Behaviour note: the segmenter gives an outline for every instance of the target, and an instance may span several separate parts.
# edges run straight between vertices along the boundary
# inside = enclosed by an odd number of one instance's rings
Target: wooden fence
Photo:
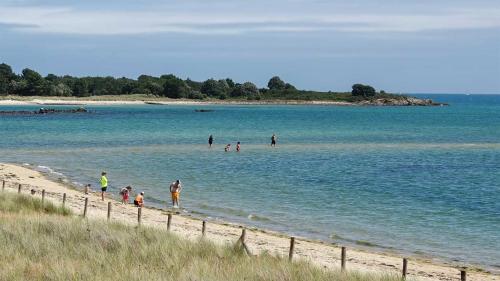
[[[235,245],[239,246],[249,255],[253,255],[246,243],[246,230],[243,226],[241,234]],[[340,263],[341,271],[346,271],[347,255],[347,247],[341,247]],[[296,237],[290,237],[289,256],[288,255],[289,261],[293,261],[294,254]],[[408,258],[402,258],[402,280],[406,279],[408,272]],[[87,217],[89,199],[87,196],[83,203],[83,212],[82,217]],[[142,219],[142,207],[137,207],[137,225],[141,227]],[[467,281],[467,275],[466,268],[460,269],[460,281]],[[201,233],[202,237],[205,237],[208,222],[203,219],[202,224]],[[173,215],[168,213],[167,218],[167,231],[171,230]],[[107,209],[107,220],[110,221],[112,212],[112,206],[111,202],[108,202]],[[65,192],[62,195],[62,207],[66,207],[65,206],[67,196]],[[18,183],[13,183],[18,186],[18,193],[21,193],[22,189],[22,184]],[[45,197],[45,189],[41,191],[42,197],[42,204],[44,203]],[[5,189],[7,181],[2,180],[2,193]],[[34,189],[31,189],[31,195],[35,194]]]

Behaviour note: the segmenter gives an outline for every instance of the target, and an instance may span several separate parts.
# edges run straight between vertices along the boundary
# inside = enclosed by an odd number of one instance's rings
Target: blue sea
[[[112,193],[118,196],[118,188],[131,184],[136,191],[145,191],[147,204],[164,207],[169,199],[168,185],[179,178],[185,187],[180,201],[186,211],[194,215],[215,220],[224,220],[357,247],[365,247],[407,255],[427,256],[460,265],[472,264],[500,272],[500,95],[417,95],[451,105],[439,107],[373,107],[278,105],[241,106],[229,105],[192,106],[180,105],[89,106],[90,114],[59,114],[40,116],[0,116],[0,162],[28,163],[39,169],[78,184],[91,183],[97,190],[100,171],[107,171]],[[0,110],[36,110],[37,106],[0,106]],[[224,146],[230,142],[234,147],[237,141],[241,141],[241,152],[224,152]],[[270,148],[270,139],[274,132],[278,137],[277,148]],[[211,133],[216,144],[210,150],[206,142]],[[195,112],[195,109],[209,109],[213,112]]]

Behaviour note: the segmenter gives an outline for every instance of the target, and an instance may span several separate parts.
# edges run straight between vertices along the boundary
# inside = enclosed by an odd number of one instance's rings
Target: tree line
[[[136,79],[124,78],[117,78],[109,76],[103,77],[75,77],[67,75],[61,76],[50,74],[44,77],[34,70],[25,67],[20,74],[15,74],[9,64],[1,63],[0,68],[0,95],[37,96],[86,97],[90,96],[139,94],[178,99],[182,98],[193,99],[205,99],[209,98],[222,99],[237,99],[258,100],[263,98],[270,99],[338,99],[349,95],[359,98],[368,98],[378,94],[372,86],[357,84],[353,85],[352,92],[348,93],[318,92],[298,90],[292,85],[287,83],[277,76],[271,78],[268,83],[268,87],[259,89],[253,82],[238,83],[229,78],[223,79],[209,79],[203,82],[194,81],[188,78],[184,80],[172,74],[157,76],[141,75]]]

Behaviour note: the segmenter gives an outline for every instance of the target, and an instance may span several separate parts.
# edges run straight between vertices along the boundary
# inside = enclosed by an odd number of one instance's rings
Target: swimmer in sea
[[[210,135],[208,141],[209,146],[211,149],[213,142],[213,137],[214,136]]]

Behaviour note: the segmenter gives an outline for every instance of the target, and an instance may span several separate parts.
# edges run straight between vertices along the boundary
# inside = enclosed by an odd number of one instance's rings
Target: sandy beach
[[[129,224],[137,224],[137,209],[131,205],[123,205],[117,201],[110,199],[104,202],[100,200],[100,194],[97,192],[87,195],[64,184],[50,180],[43,174],[28,167],[9,164],[0,164],[0,179],[6,182],[5,191],[12,192],[17,192],[18,184],[22,184],[22,193],[28,194],[31,189],[36,190],[36,196],[41,196],[42,189],[46,189],[46,198],[56,204],[61,204],[63,192],[67,194],[66,206],[70,208],[78,215],[83,213],[84,200],[88,195],[89,201],[88,217],[92,219],[106,219],[108,201],[112,203],[112,212],[111,219]],[[402,257],[388,254],[370,252],[357,249],[347,248],[347,270],[351,269],[366,272],[385,272],[400,274],[402,265]],[[297,237],[294,258],[307,260],[319,266],[336,270],[340,269],[340,247],[318,241],[313,241],[305,238]],[[408,276],[417,280],[460,280],[460,272],[458,266],[429,260],[412,258],[408,265]],[[250,228],[247,231],[247,244],[253,254],[258,254],[264,251],[284,256],[288,255],[290,237],[270,231]],[[220,244],[234,243],[241,233],[241,226],[217,221],[207,221],[206,238]],[[202,222],[198,219],[182,214],[174,214],[172,222],[171,231],[189,239],[200,239]],[[166,228],[167,215],[169,211],[145,207],[142,213],[142,224],[153,227]],[[467,268],[468,280],[500,280],[500,275],[492,274],[473,268]]]
[[[8,98],[0,99],[0,105],[8,105],[12,106],[21,105],[42,105],[46,106],[55,105],[62,105],[81,106],[90,105],[94,106],[105,105],[140,105],[144,104],[161,105],[267,105],[265,104],[278,105],[282,104],[285,105],[326,105],[349,106],[353,106],[358,104],[348,102],[326,101],[308,101],[286,100],[260,101],[230,100],[216,100],[206,101],[188,100],[182,99],[178,100],[154,98],[148,99],[132,99],[134,98],[112,100],[100,99],[70,98],[66,99],[40,98],[28,98],[26,99]]]

